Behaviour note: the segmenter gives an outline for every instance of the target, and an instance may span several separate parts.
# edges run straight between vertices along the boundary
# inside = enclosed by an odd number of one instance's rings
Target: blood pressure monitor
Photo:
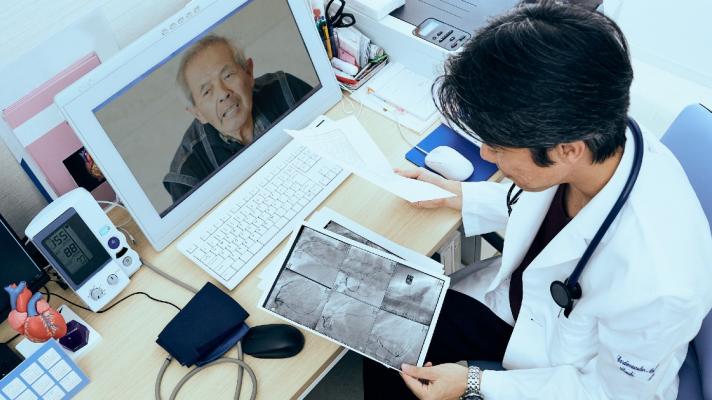
[[[138,254],[128,246],[125,236],[117,229],[88,191],[82,188],[77,188],[53,201],[34,218],[25,231],[28,237],[65,281],[86,304],[93,311],[98,311],[118,295],[129,284],[129,278],[141,265]]]

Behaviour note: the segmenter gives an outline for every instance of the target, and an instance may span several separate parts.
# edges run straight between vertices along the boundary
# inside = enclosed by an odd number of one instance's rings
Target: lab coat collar
[[[541,268],[554,266],[580,258],[617,199],[629,175],[633,163],[634,149],[634,139],[630,131],[626,131],[626,142],[623,155],[619,164],[610,180],[601,190],[567,225],[541,252],[532,262],[528,268]],[[548,210],[558,185],[538,193],[528,192],[523,193],[518,203],[514,205],[507,232],[500,271],[489,287],[489,291],[493,290],[518,267],[529,248]],[[600,244],[605,244],[610,235],[606,234]],[[608,232],[614,230],[618,220],[616,219]]]

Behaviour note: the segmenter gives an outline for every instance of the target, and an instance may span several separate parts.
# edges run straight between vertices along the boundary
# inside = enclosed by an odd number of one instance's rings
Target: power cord
[[[132,219],[131,215],[126,207],[116,201],[98,200],[97,199],[97,203],[102,204],[106,204],[111,206],[105,209],[104,208],[104,212],[108,214],[108,212],[112,210],[114,207],[118,207],[124,209],[128,215],[128,218],[123,222],[119,224],[115,224],[117,228],[121,228],[123,227],[132,221]]]
[[[138,292],[134,292],[122,298],[107,308],[102,310],[96,311],[97,314],[99,314],[107,312],[116,306],[129,298],[139,294],[145,296],[151,300],[160,303],[169,305],[175,308],[176,310],[181,311],[182,309],[176,305],[168,301],[164,300],[158,299],[145,292],[140,291]],[[47,296],[49,301],[49,297],[53,295],[72,305],[76,307],[90,312],[95,312],[90,309],[84,306],[78,304],[56,293],[52,293],[45,287],[46,292],[40,292]]]

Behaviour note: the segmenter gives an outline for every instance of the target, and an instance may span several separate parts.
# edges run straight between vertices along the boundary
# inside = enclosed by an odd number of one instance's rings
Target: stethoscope
[[[557,280],[551,283],[550,290],[553,300],[564,312],[564,316],[568,318],[574,306],[574,302],[582,297],[582,290],[578,282],[580,276],[588,261],[631,193],[640,171],[643,157],[643,140],[641,131],[636,121],[629,117],[628,126],[631,130],[634,140],[634,156],[632,169],[622,190],[617,200],[581,257],[571,275],[562,282]],[[507,196],[507,207],[510,215],[512,211],[512,205],[516,204],[523,190],[519,189],[516,194],[512,195],[516,186],[512,183]]]

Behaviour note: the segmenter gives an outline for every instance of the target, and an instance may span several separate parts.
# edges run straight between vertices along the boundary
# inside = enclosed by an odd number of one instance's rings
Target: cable
[[[49,303],[51,298],[51,293],[45,284],[43,287],[47,292],[46,297],[46,302]]]
[[[187,381],[203,370],[218,364],[229,363],[237,364],[239,366],[237,382],[237,388],[234,397],[235,400],[239,399],[242,386],[243,376],[242,369],[246,370],[250,378],[252,385],[251,389],[250,400],[255,400],[257,392],[257,380],[254,372],[249,365],[243,361],[243,355],[240,343],[238,341],[237,348],[238,354],[237,358],[230,358],[226,357],[218,359],[208,364],[195,368],[185,375],[176,385],[172,391],[169,400],[175,400],[178,394]],[[167,368],[172,360],[172,357],[168,356],[165,360],[159,371],[154,388],[154,395],[156,400],[161,400],[161,382]]]
[[[123,233],[130,240],[132,245],[135,245],[137,242],[133,235],[126,229],[120,226],[116,228]]]
[[[127,220],[119,224],[116,224],[116,227],[119,228],[123,227],[132,221],[132,218],[130,213],[126,207],[121,204],[117,202],[104,200],[97,200],[97,203],[102,204],[107,204],[111,206],[106,209],[104,209],[104,212],[108,214],[114,207],[118,207],[124,209],[129,216],[128,216]]]
[[[133,296],[141,294],[156,302],[166,304],[171,306],[179,311],[183,310],[181,308],[171,302],[155,298],[147,293],[141,291],[130,294],[122,298],[107,308],[102,310],[96,311],[97,314],[105,313],[124,301],[129,298]],[[74,306],[79,308],[91,312],[95,312],[90,309],[84,306],[78,304],[56,293],[52,293],[48,291],[46,293],[42,293],[48,296],[52,294],[57,297]]]
[[[190,285],[171,276],[165,272],[161,270],[142,258],[139,259],[144,265],[157,274],[174,283],[193,293],[197,293],[199,290]]]
[[[407,144],[421,152],[426,156],[429,152],[423,149],[416,144],[413,143],[406,137],[404,132],[403,132],[398,113],[399,111],[394,109],[393,113],[395,116],[395,122],[399,133],[402,138]]]
[[[341,88],[349,94],[349,96],[344,96],[345,101],[341,102],[342,111],[346,114],[349,115],[355,114],[356,118],[360,117],[363,110],[364,106],[363,102],[357,102],[361,105],[356,113],[356,108],[354,104],[354,100],[350,99],[350,95],[353,91],[343,88]],[[348,103],[350,110],[347,110],[345,104]]]

